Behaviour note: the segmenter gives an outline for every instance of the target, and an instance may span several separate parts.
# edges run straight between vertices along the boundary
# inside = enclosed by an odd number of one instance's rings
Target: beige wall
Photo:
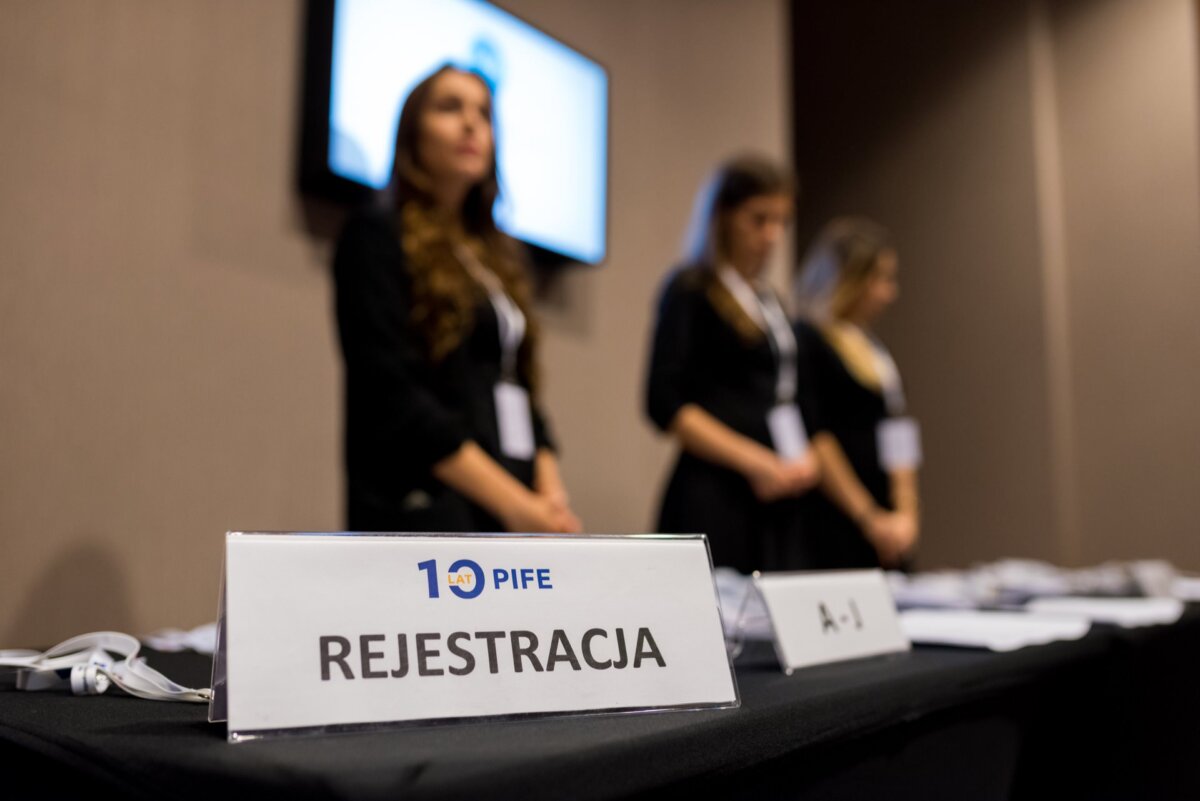
[[[0,326],[0,534],[5,542],[0,574],[0,636],[6,644],[42,641],[97,627],[144,629],[169,624],[193,625],[214,615],[223,531],[232,527],[325,528],[338,522],[336,361],[330,329],[324,247],[303,235],[290,186],[299,13],[291,3],[6,2],[0,32],[0,87],[5,145],[0,154],[0,242],[4,242]]]
[[[1159,0],[1149,3],[1112,0],[1084,3],[1056,2],[1053,23],[1061,139],[1065,247],[1070,291],[1067,309],[1077,474],[1080,538],[1071,558],[1085,562],[1160,553],[1194,569],[1200,569],[1200,495],[1195,488],[1200,471],[1200,268],[1200,144],[1196,4],[1190,0]]]
[[[1029,92],[1030,68],[1024,28],[1027,17],[1018,3],[962,4],[932,1],[941,15],[917,13],[905,3],[880,13],[870,0],[849,0],[799,17],[797,89],[798,165],[810,186],[801,213],[801,227],[809,231],[834,214],[860,213],[883,221],[895,234],[901,260],[901,299],[882,326],[904,375],[911,406],[923,422],[926,462],[923,472],[924,565],[955,565],[1013,554],[1057,560],[1053,527],[1045,355]],[[855,39],[863,58],[845,72],[837,68],[838,51]]]
[[[329,309],[328,242],[310,237],[292,182],[302,5],[298,2],[5,0],[0,3],[0,244],[0,539],[0,646],[30,645],[101,627],[143,632],[164,625],[192,626],[214,617],[223,532],[230,528],[329,529],[341,526],[338,362]],[[669,449],[641,422],[639,393],[652,295],[675,250],[694,191],[708,165],[736,147],[754,147],[782,157],[787,149],[783,0],[732,3],[718,0],[510,0],[505,6],[600,60],[611,70],[611,257],[604,268],[574,271],[546,300],[548,398],[565,450],[565,469],[576,506],[593,531],[642,531],[649,526]]]
[[[1038,557],[1068,564],[1090,564],[1112,558],[1167,557],[1190,569],[1200,568],[1200,543],[1195,536],[1200,497],[1188,484],[1200,471],[1200,420],[1191,401],[1200,391],[1200,329],[1193,307],[1200,294],[1200,189],[1197,162],[1196,18],[1192,0],[1040,0],[967,4],[929,0],[886,11],[870,1],[847,0],[833,8],[800,7],[796,47],[798,166],[811,180],[800,228],[810,230],[833,213],[860,212],[879,218],[894,230],[901,253],[903,294],[883,329],[903,369],[926,436],[924,565],[932,566],[1008,556]],[[850,41],[862,57],[843,70],[831,66]]]

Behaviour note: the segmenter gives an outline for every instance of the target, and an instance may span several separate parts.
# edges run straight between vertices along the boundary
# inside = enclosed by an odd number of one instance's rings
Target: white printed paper
[[[1046,615],[1023,612],[988,611],[953,609],[911,609],[900,613],[900,623],[907,636],[915,643],[929,645],[945,645],[986,649],[994,651],[1009,651],[1033,645],[1041,645],[1056,641],[1080,639],[1089,631],[1091,623],[1085,616],[1060,614]]]
[[[1182,615],[1184,602],[1171,598],[1118,598],[1088,597],[1035,598],[1024,606],[1031,612],[1079,615],[1097,623],[1115,624],[1126,628],[1175,623]]]
[[[1171,592],[1174,597],[1184,601],[1200,602],[1200,578],[1192,577],[1182,576],[1175,579],[1172,583],[1171,588]]]

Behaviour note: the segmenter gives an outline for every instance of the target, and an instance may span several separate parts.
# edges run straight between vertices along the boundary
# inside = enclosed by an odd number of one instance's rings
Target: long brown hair
[[[766,195],[795,195],[796,181],[792,174],[771,159],[755,154],[745,154],[730,159],[719,166],[699,192],[695,203],[690,229],[685,242],[685,259],[688,264],[706,269],[710,279],[729,257],[730,246],[728,228],[729,215],[749,200]],[[750,346],[764,338],[762,330],[748,315],[722,282],[709,280],[706,292],[709,301],[721,318]]]
[[[750,199],[766,195],[796,195],[796,181],[791,173],[769,158],[751,153],[732,158],[720,165],[701,190],[696,199],[691,226],[685,246],[685,258],[693,264],[714,268],[727,259],[729,248],[727,225],[728,214]]]
[[[429,359],[436,364],[459,346],[472,329],[483,291],[456,255],[456,246],[467,245],[477,258],[498,276],[506,290],[526,316],[526,335],[518,357],[518,370],[531,388],[537,383],[533,355],[539,331],[530,305],[531,292],[523,257],[515,242],[497,229],[492,210],[500,191],[494,146],[489,173],[468,191],[461,211],[461,231],[435,205],[433,180],[419,160],[420,122],[438,78],[453,70],[477,78],[492,94],[487,83],[479,75],[446,63],[417,84],[406,99],[398,121],[392,179],[389,188],[397,212],[402,246],[407,259],[412,285],[411,325],[424,341]]]

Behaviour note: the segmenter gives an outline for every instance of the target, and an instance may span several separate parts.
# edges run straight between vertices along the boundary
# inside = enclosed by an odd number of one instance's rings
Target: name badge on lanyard
[[[897,367],[891,356],[881,344],[872,340],[873,348],[889,417],[881,421],[876,427],[876,441],[880,466],[886,471],[917,469],[921,464],[923,458],[919,426],[915,419],[905,414],[906,402]]]
[[[526,389],[513,381],[502,380],[495,385],[494,390],[501,453],[510,458],[522,460],[531,460],[535,452],[535,444],[533,432],[530,399]]]
[[[800,460],[808,452],[808,437],[799,407],[795,402],[788,404],[778,404],[772,408],[767,417],[768,427],[775,450],[784,461]]]
[[[470,273],[485,289],[496,315],[501,351],[501,378],[494,387],[494,403],[496,412],[500,451],[505,457],[526,461],[531,460],[535,453],[530,394],[517,380],[516,361],[519,348],[524,339],[526,328],[525,315],[504,290],[498,278],[480,262],[468,248],[461,246],[457,249],[459,258]]]
[[[770,292],[757,293],[734,268],[726,266],[720,269],[718,274],[723,283],[746,313],[765,333],[777,365],[775,405],[768,413],[766,422],[774,450],[785,461],[800,460],[808,452],[808,437],[799,406],[795,401],[798,381],[797,346],[794,333],[776,297]]]

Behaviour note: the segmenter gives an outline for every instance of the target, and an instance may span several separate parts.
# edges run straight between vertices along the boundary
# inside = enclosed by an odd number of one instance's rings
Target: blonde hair
[[[860,329],[847,323],[847,318],[863,296],[881,255],[894,247],[887,230],[870,220],[859,217],[841,217],[830,221],[822,230],[810,248],[797,274],[797,305],[801,314],[820,327],[822,333],[853,377],[861,384],[877,391],[881,390],[882,382],[871,342]]]
[[[862,297],[882,253],[893,248],[890,235],[885,228],[870,220],[859,217],[841,217],[828,222],[810,248],[797,273],[796,283],[797,305],[804,316],[818,324],[845,319]]]

